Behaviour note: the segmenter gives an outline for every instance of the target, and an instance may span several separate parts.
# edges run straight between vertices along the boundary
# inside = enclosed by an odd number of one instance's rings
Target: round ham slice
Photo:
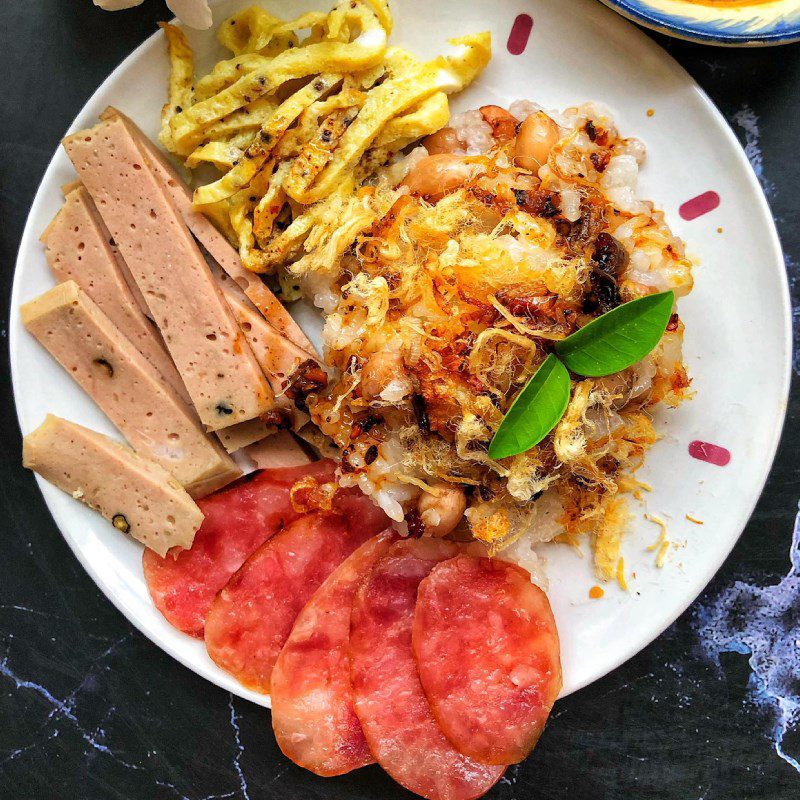
[[[490,764],[514,764],[524,759],[535,746],[562,685],[558,632],[546,594],[531,583],[528,572],[505,561],[461,555],[435,566],[419,586],[413,631],[413,648],[422,685],[439,727],[458,750],[480,762]]]
[[[351,608],[356,590],[377,559],[383,555],[397,536],[389,530],[366,542],[335,570],[315,593],[298,616],[290,635],[276,662],[271,678],[272,724],[277,741],[283,753],[295,763],[321,776],[339,775],[374,762],[354,709],[349,669],[349,643]]]
[[[457,555],[460,549],[455,543],[432,539],[398,541],[378,562],[357,591],[352,609],[350,647],[351,671],[355,709],[371,751],[380,765],[405,788],[431,800],[470,800],[481,796],[493,786],[503,774],[504,767],[482,765],[459,753],[442,733],[434,718],[420,682],[412,650],[412,628],[418,586],[436,564]]]
[[[221,667],[233,675],[245,686],[259,692],[269,693],[272,669],[301,609],[328,576],[358,547],[388,525],[389,518],[372,514],[373,503],[363,495],[352,502],[351,516],[316,513],[301,517],[257,549],[214,599],[206,617],[205,640],[209,655]],[[379,520],[381,524],[376,528],[373,523]]]
[[[269,469],[251,474],[229,487],[197,502],[205,517],[190,550],[173,550],[163,558],[146,548],[143,555],[144,576],[154,604],[173,626],[193,636],[202,637],[206,613],[216,595],[255,550],[284,526],[298,518],[290,500],[290,491],[295,482],[306,477],[313,477],[321,483],[333,480],[335,465],[330,459],[291,468]]]

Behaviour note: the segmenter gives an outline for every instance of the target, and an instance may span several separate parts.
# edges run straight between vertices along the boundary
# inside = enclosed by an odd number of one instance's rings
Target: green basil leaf
[[[621,371],[641,360],[656,347],[669,322],[674,302],[674,293],[670,290],[663,293],[648,295],[626,303],[604,314],[556,344],[555,350],[566,366],[574,373],[589,377],[600,377]]]
[[[503,458],[521,453],[535,446],[554,428],[565,412],[570,398],[570,378],[565,366],[550,353],[517,396],[503,419],[490,444],[488,454],[493,459]]]

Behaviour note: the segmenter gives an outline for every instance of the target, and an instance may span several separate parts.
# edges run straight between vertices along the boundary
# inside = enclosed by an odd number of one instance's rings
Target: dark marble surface
[[[84,573],[53,524],[31,476],[20,468],[20,443],[10,388],[6,344],[0,352],[2,428],[0,505],[0,797],[163,800],[213,798],[396,798],[407,796],[375,767],[335,780],[320,780],[287,762],[275,746],[266,712],[210,685],[164,654],[128,624]],[[800,405],[796,385],[779,454],[762,499],[734,553],[696,605],[647,649],[611,675],[560,703],[534,755],[493,791],[492,798],[666,798],[670,800],[785,799],[798,797],[800,773],[775,753],[775,702],[754,687],[745,654],[723,654],[719,668],[706,657],[700,627],[713,603],[739,579],[763,586],[777,582],[789,569],[788,549],[800,492],[797,447],[800,437]],[[133,11],[112,15],[93,9],[88,0],[2,0],[0,10],[0,256],[4,321],[17,247],[30,202],[58,140],[96,86],[167,14],[156,0]],[[674,41],[660,40],[706,89],[730,121],[758,171],[779,224],[796,302],[800,300],[800,264],[798,124],[800,117],[800,46],[748,51],[712,49]],[[800,730],[784,739],[786,752],[800,755]],[[799,598],[794,594],[782,616],[797,614]]]

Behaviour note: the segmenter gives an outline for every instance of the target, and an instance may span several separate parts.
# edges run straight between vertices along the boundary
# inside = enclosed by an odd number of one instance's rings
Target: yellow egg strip
[[[252,222],[250,217],[261,196],[267,192],[273,177],[274,162],[269,162],[255,175],[251,184],[245,189],[240,191],[228,200],[230,218],[231,224],[236,233],[241,257],[243,261],[248,257],[255,245]]]
[[[191,106],[194,102],[193,90],[194,76],[194,60],[193,53],[186,37],[182,30],[176,26],[165,23],[159,23],[166,36],[168,47],[168,55],[171,67],[168,84],[168,103],[163,106],[161,116],[161,130],[159,136],[161,143],[168,149],[172,149],[172,138],[170,124],[172,118]]]
[[[203,214],[211,220],[215,226],[229,241],[233,245],[238,245],[238,237],[231,223],[229,203],[225,200],[218,203],[208,205],[203,207]]]
[[[253,234],[261,246],[265,244],[272,234],[275,221],[286,200],[286,193],[283,188],[283,184],[290,167],[291,162],[282,162],[272,176],[269,186],[262,197],[258,202],[253,213]]]
[[[228,171],[243,156],[243,150],[230,142],[210,142],[194,150],[185,163],[188,168],[193,169],[204,163],[209,163],[223,171]]]
[[[299,42],[294,31],[317,26],[324,22],[327,15],[322,12],[307,12],[295,19],[287,22],[273,16],[260,7],[251,6],[233,15],[223,22],[217,32],[217,39],[225,47],[238,56],[246,54],[276,55],[286,49],[298,46]]]
[[[310,213],[305,213],[293,220],[286,230],[274,237],[261,251],[253,252],[248,259],[243,258],[243,262],[247,268],[254,272],[263,273],[272,272],[277,264],[287,259],[290,254],[301,246],[314,224],[315,220],[314,215]]]
[[[423,137],[435,132],[448,124],[450,114],[448,98],[444,92],[436,92],[407,113],[394,118],[387,123],[374,142],[375,147],[387,146],[399,139],[408,139],[412,141]]]
[[[244,143],[244,148],[250,144],[257,130],[271,118],[278,106],[277,100],[265,97],[258,100],[219,121],[204,132],[204,138],[210,140],[229,140],[240,133],[248,133],[250,138]]]
[[[305,108],[333,88],[341,79],[340,75],[324,73],[295,93],[278,107],[261,129],[238,163],[225,175],[215,182],[201,187],[195,191],[194,198],[195,205],[203,205],[216,202],[231,196],[244,187],[250,182],[269,156],[277,141]]]
[[[377,16],[380,23],[388,35],[391,34],[393,27],[393,19],[387,0],[367,0],[369,5]]]
[[[627,592],[629,588],[625,575],[625,570],[624,559],[621,555],[617,563],[616,577],[618,584],[622,590]]]
[[[364,69],[377,65],[385,53],[387,39],[385,30],[380,26],[374,13],[360,5],[352,10],[362,32],[354,42],[323,42],[286,50],[278,55],[267,64],[238,79],[233,85],[185,110],[170,121],[174,141],[178,147],[182,147],[193,138],[202,137],[202,131],[211,124],[261,96],[271,93],[287,81],[324,73],[347,72]]]
[[[275,36],[305,29],[312,29],[324,25],[329,15],[324,12],[317,12],[307,12],[292,20],[281,24],[276,27],[274,31]]]
[[[295,197],[299,202],[312,203],[328,195],[332,190],[355,166],[380,131],[389,120],[438,91],[450,92],[459,90],[470,83],[488,62],[491,53],[489,33],[452,40],[452,44],[460,48],[457,55],[436,59],[423,65],[415,74],[397,76],[385,81],[369,93],[359,115],[344,135],[332,161],[320,176],[314,186],[300,197]]]
[[[220,62],[194,87],[194,104],[185,102],[176,109],[177,87],[191,91],[191,51],[179,31],[184,49],[171,46],[170,111],[164,122],[164,143],[172,152],[185,157],[189,169],[208,162],[226,174],[196,191],[194,200],[232,242],[237,243],[244,263],[253,271],[270,272],[282,261],[302,255],[303,244],[316,225],[326,225],[326,214],[337,213],[319,201],[329,198],[344,204],[358,183],[407,145],[444,126],[450,117],[446,93],[463,88],[485,66],[491,53],[488,33],[452,41],[457,54],[423,64],[406,50],[386,45],[393,21],[386,0],[344,0],[329,13],[310,12],[286,23],[257,7],[247,8],[225,21],[216,35],[234,57]],[[286,230],[274,235],[275,219],[289,200],[295,217]],[[348,245],[342,232],[332,231],[323,250],[337,253]],[[287,82],[308,77],[308,83],[286,98],[281,89]],[[299,43],[295,32],[309,28],[312,33]]]
[[[287,194],[294,199],[300,201],[309,187],[331,159],[331,155],[358,111],[357,107],[337,109],[325,118],[315,134],[305,143],[297,156],[292,162],[283,187]]]
[[[323,100],[317,101],[304,110],[298,119],[297,124],[290,128],[277,144],[275,154],[278,159],[291,159],[296,157],[301,151],[303,147],[316,133],[320,125],[320,121],[330,113],[338,109],[353,107],[360,108],[366,98],[365,93],[348,84],[348,78],[353,78],[349,75],[343,82],[341,91]]]
[[[198,102],[212,97],[233,84],[243,76],[248,74],[259,68],[266,68],[272,59],[258,53],[246,53],[231,59],[218,62],[209,74],[197,81],[195,88],[195,97]]]
[[[225,47],[236,55],[257,52],[268,44],[276,27],[282,24],[282,20],[271,15],[263,9],[256,6],[252,6],[244,9],[228,18],[221,24],[217,32],[217,40]]]

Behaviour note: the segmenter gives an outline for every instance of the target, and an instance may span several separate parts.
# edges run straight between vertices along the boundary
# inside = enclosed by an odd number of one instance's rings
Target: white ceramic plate
[[[646,646],[692,602],[723,562],[749,518],[772,463],[784,416],[789,380],[790,331],[788,294],[779,244],[765,199],[745,156],[722,117],[690,77],[661,49],[621,17],[591,0],[496,0],[486,3],[440,0],[433,18],[428,0],[396,0],[393,5],[397,23],[393,40],[428,58],[443,49],[443,38],[486,29],[493,32],[495,56],[480,80],[454,102],[457,110],[526,97],[559,109],[589,99],[609,104],[623,133],[643,138],[650,151],[640,186],[642,196],[656,200],[699,260],[694,293],[680,304],[686,327],[686,356],[697,397],[677,411],[660,414],[659,429],[664,437],[653,449],[641,477],[653,485],[646,508],[667,520],[670,538],[677,544],[662,570],[647,547],[659,534],[639,509],[623,549],[630,592],[608,584],[603,600],[589,600],[588,590],[595,582],[589,559],[563,546],[548,547],[550,594],[562,639],[565,695],[599,678]],[[17,308],[53,284],[37,237],[61,205],[59,186],[74,176],[66,156],[59,150],[49,166],[30,212],[17,263],[10,324],[12,371],[20,424],[24,434],[38,425],[49,411],[111,434],[110,422],[22,327]],[[75,500],[40,480],[41,490],[57,524],[79,560],[109,599],[149,638],[188,667],[225,689],[267,706],[267,699],[245,690],[210,661],[202,644],[172,629],[152,606],[142,577],[140,548]],[[72,130],[91,125],[108,103],[133,116],[148,134],[155,135],[166,84],[168,59],[159,33],[147,41],[113,72],[77,117]],[[733,456],[724,469],[692,458],[687,446],[696,439],[724,446]],[[722,199],[717,209],[692,221],[682,221],[677,210],[688,199],[712,190]],[[520,13],[535,19],[525,52],[513,56],[506,47],[512,25]],[[204,68],[221,56],[211,32],[190,34]],[[289,19],[301,6],[287,1],[267,3],[270,10]],[[243,3],[227,1],[216,8],[217,21]],[[686,520],[687,513],[705,522],[701,527]],[[326,8],[325,1],[301,4]]]

